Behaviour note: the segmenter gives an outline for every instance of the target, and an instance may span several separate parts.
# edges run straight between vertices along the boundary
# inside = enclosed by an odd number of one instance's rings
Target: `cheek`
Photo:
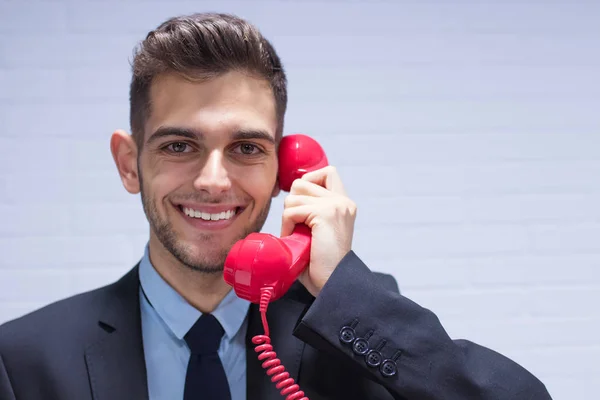
[[[144,185],[146,190],[160,203],[167,196],[178,188],[182,186],[185,182],[189,181],[187,169],[182,165],[178,165],[169,165],[168,169],[163,165],[155,165],[154,168],[148,168],[148,171],[144,173]]]
[[[276,173],[270,169],[260,168],[247,168],[243,175],[239,175],[241,179],[238,179],[238,186],[258,203],[266,203],[271,198],[274,185],[276,181]]]

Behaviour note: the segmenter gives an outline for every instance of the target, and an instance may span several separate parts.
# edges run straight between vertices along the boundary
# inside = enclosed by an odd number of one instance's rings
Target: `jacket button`
[[[354,319],[350,325],[346,325],[342,327],[340,331],[339,338],[342,343],[348,344],[352,344],[354,341],[356,337],[355,329],[358,323],[358,319]]]
[[[381,364],[380,369],[380,371],[383,376],[387,377],[391,377],[397,374],[397,366],[395,362],[391,360],[386,360]]]
[[[380,366],[380,370],[381,374],[385,377],[392,377],[396,375],[397,373],[397,366],[396,362],[401,355],[403,351],[399,350],[395,352],[395,353],[391,359],[388,359],[384,360]]]
[[[376,350],[372,350],[368,352],[368,353],[365,357],[366,364],[369,366],[374,368],[379,366],[382,362],[383,358],[380,352]]]
[[[374,331],[368,331],[364,338],[357,338],[354,342],[353,346],[353,350],[355,354],[363,356],[364,355],[369,351],[369,346],[368,339],[372,336],[373,332]]]
[[[363,355],[367,353],[369,349],[368,341],[362,338],[358,338],[360,339],[356,339],[353,345],[353,350],[355,354],[359,355]]]
[[[348,326],[345,326],[341,329],[339,338],[343,343],[350,344],[354,341],[355,337],[355,330]]]
[[[382,357],[381,351],[384,347],[387,342],[384,338],[378,344],[375,349],[371,350],[366,354],[365,359],[366,364],[370,367],[376,368],[380,365],[383,360],[383,355]]]

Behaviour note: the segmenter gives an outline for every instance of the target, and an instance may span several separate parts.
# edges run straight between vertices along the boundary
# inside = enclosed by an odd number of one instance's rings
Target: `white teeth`
[[[184,207],[183,210],[186,215],[191,217],[198,218],[209,221],[210,220],[215,221],[220,220],[224,220],[232,218],[235,214],[235,209],[229,210],[224,212],[213,214],[196,210],[189,208]]]

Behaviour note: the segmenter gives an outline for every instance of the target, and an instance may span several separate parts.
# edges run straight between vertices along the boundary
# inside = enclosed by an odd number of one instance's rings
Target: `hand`
[[[347,197],[340,178],[335,168],[330,166],[307,173],[300,179],[295,180],[284,202],[281,237],[291,235],[296,224],[304,223],[312,230],[312,243],[310,253],[310,263],[298,279],[315,298],[319,293],[343,257],[351,250],[357,209],[355,203]]]

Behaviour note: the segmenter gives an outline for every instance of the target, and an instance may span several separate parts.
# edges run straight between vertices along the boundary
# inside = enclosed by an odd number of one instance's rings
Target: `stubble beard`
[[[171,222],[166,219],[161,218],[158,212],[155,198],[146,196],[143,189],[144,185],[140,176],[141,196],[144,210],[152,230],[163,247],[184,267],[196,272],[207,274],[218,274],[223,272],[225,260],[230,249],[237,241],[243,239],[251,233],[261,231],[265,223],[269,213],[272,201],[271,197],[262,209],[256,219],[230,243],[222,247],[219,253],[216,257],[206,257],[194,255],[192,247],[179,242]],[[199,243],[203,242],[210,247],[212,240],[212,235],[208,234],[199,234],[197,237]]]

